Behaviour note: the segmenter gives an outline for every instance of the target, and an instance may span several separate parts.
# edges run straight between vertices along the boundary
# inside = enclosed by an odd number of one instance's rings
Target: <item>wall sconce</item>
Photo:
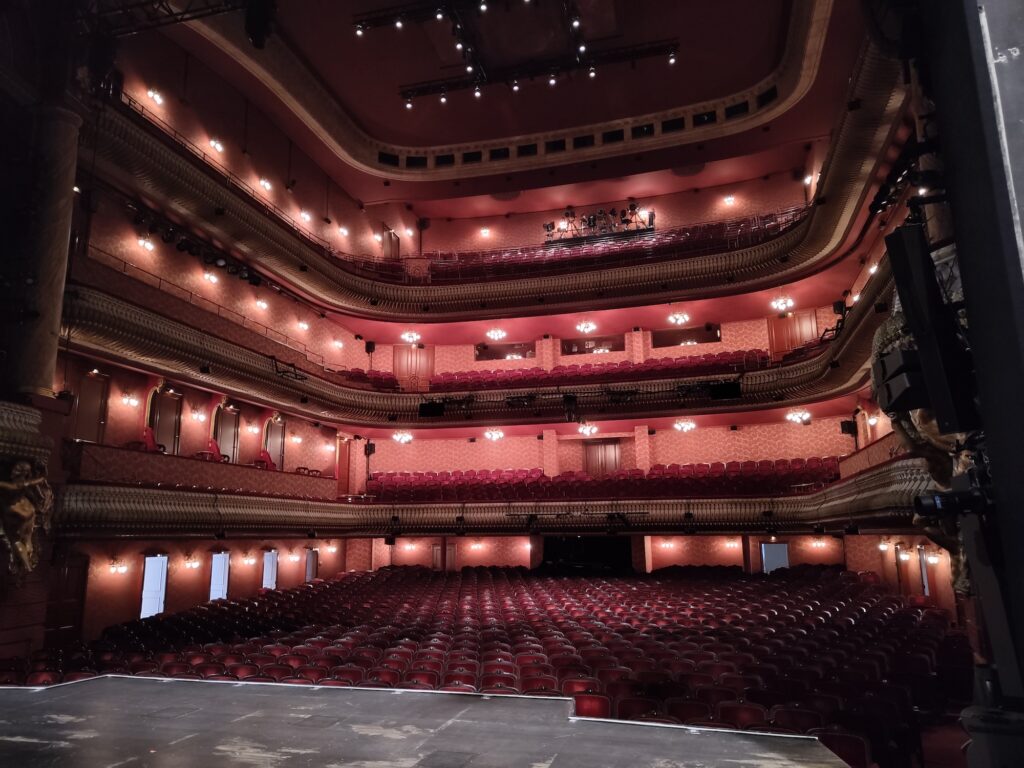
[[[121,399],[123,404],[132,407],[136,407],[139,405],[139,401],[137,397],[130,393],[124,393]]]
[[[886,541],[881,541],[878,545],[879,551],[884,552],[888,551],[890,544]]]
[[[289,555],[289,561],[293,562],[297,562],[301,559],[300,558],[299,554],[294,552]]]
[[[248,552],[242,559],[242,563],[246,565],[254,565],[256,562],[256,557]]]
[[[478,542],[472,542],[470,545],[470,549],[476,550],[480,550],[484,546],[482,542],[476,541]]]
[[[127,572],[128,568],[127,564],[122,559],[111,559],[109,567],[111,573],[123,574]]]
[[[532,549],[532,543],[528,542],[524,544],[524,549],[528,550],[528,551]]]
[[[905,550],[901,550],[898,555],[900,560],[905,562],[910,560],[911,556],[910,552]]]
[[[200,564],[198,560],[191,554],[186,556],[184,563],[184,567],[187,569],[198,569]]]
[[[201,422],[205,422],[207,417],[204,410],[200,407],[193,407],[191,413],[191,417],[194,421]]]
[[[826,542],[822,538],[817,538],[812,541],[811,546],[815,548],[823,548],[826,546]]]
[[[333,544],[328,544],[326,547],[326,551],[329,553],[335,553],[339,550],[338,549],[337,545]]]
[[[738,540],[734,539],[730,539],[725,542],[725,548],[738,548],[740,544]],[[774,537],[771,538],[774,540]]]
[[[291,437],[291,442],[295,444],[301,444],[302,442],[302,437],[294,433]]]
[[[407,551],[412,551],[416,549],[416,544],[412,543],[407,543],[403,545],[403,549]]]
[[[665,539],[660,542],[660,547],[666,549],[671,549],[675,547],[675,542],[671,540]]]
[[[249,423],[246,427],[247,432],[251,434],[257,434],[260,432],[260,428],[257,424],[253,423]]]
[[[940,561],[940,556],[936,553],[929,553],[926,558],[926,562],[930,565],[938,565]]]
[[[333,443],[325,442],[323,446],[323,449],[328,452],[334,452],[335,450],[335,446]]]

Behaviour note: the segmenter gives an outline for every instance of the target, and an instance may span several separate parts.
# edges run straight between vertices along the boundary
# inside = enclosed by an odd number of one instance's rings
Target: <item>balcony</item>
[[[322,501],[337,498],[337,479],[328,477],[317,477],[306,474],[259,469],[253,466],[214,462],[195,458],[154,453],[89,443],[68,441],[65,445],[65,465],[69,470],[69,482],[74,483],[151,488]]]

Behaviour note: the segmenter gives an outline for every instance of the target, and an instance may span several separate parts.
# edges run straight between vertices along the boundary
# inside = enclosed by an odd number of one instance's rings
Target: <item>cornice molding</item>
[[[862,57],[851,87],[851,104],[858,105],[843,114],[819,183],[817,205],[803,222],[780,237],[753,247],[730,252],[557,275],[450,285],[410,285],[381,282],[348,272],[343,261],[319,250],[286,224],[271,217],[256,201],[234,188],[212,168],[195,159],[143,119],[117,108],[98,111],[91,131],[83,134],[89,150],[80,153],[83,173],[94,173],[129,194],[141,196],[170,214],[194,223],[196,210],[219,212],[201,227],[213,239],[234,244],[236,252],[256,268],[310,298],[324,310],[391,321],[437,322],[571,311],[583,305],[590,310],[664,301],[684,301],[772,288],[821,269],[835,259],[873,185],[878,165],[894,133],[905,98],[897,64],[869,45]]]
[[[848,316],[844,330],[825,352],[802,362],[740,375],[742,398],[730,402],[712,401],[703,395],[680,393],[678,385],[733,377],[724,376],[500,390],[474,393],[401,393],[351,388],[309,371],[306,381],[288,381],[275,375],[272,358],[92,288],[73,286],[65,297],[62,332],[69,350],[143,368],[153,373],[316,420],[348,425],[381,426],[456,426],[485,421],[507,424],[564,421],[563,393],[570,391],[577,395],[580,410],[593,418],[612,419],[642,414],[650,416],[780,407],[833,397],[859,388],[867,379],[874,331],[886,316],[874,311],[874,304],[889,297],[894,289],[886,259]],[[417,413],[424,396],[451,401],[446,418],[422,420]],[[508,404],[508,397],[532,395],[535,402],[526,406]],[[634,392],[627,399],[615,394],[627,390]]]
[[[631,525],[621,533],[715,532],[744,531],[772,526],[780,531],[808,531],[817,524],[837,533],[851,523],[874,528],[911,528],[914,497],[935,487],[923,459],[907,458],[886,463],[811,494],[799,496],[722,499],[706,499],[374,505],[307,501],[114,486],[70,485],[65,488],[54,521],[55,536],[62,538],[180,536],[264,536],[274,534],[301,536],[378,536],[395,532],[406,535],[608,531],[610,516],[626,515]]]
[[[832,11],[833,0],[794,0],[784,52],[776,69],[751,87],[726,96],[665,111],[548,132],[513,135],[485,141],[428,146],[406,146],[384,141],[365,132],[300,56],[281,36],[272,36],[256,55],[235,18],[212,17],[190,23],[188,27],[208,44],[226,53],[293,115],[337,158],[365,173],[384,178],[413,181],[461,179],[528,170],[626,155],[720,138],[756,128],[780,117],[806,95],[817,76]],[[542,151],[547,140],[590,134],[600,138],[605,131],[624,130],[624,141],[568,151],[549,155],[541,151],[536,156],[489,160],[489,150],[534,143]],[[455,165],[414,168],[381,164],[378,154],[382,152],[403,159],[411,155],[432,159],[438,155],[455,155]],[[631,127],[654,123],[656,135],[637,140],[631,139]],[[683,118],[687,129],[662,134],[661,121]],[[748,113],[726,120],[725,108],[740,103],[748,104]],[[714,111],[718,120],[708,125],[694,126],[693,116]],[[463,152],[482,152],[481,162],[462,164]],[[774,88],[778,96],[761,106],[757,98]]]

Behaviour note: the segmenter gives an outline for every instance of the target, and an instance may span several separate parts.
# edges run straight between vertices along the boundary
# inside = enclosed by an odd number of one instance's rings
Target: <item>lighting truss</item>
[[[247,6],[247,0],[181,0],[174,2],[163,0],[88,0],[79,4],[76,21],[83,32],[89,34],[100,33],[114,37],[122,37],[145,31],[240,10]]]

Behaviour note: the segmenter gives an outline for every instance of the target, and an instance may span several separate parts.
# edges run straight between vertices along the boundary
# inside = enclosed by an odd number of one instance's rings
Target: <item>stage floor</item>
[[[786,766],[841,768],[844,764],[814,739],[572,718],[570,700],[388,690],[106,677],[47,688],[0,688],[0,764],[14,768],[42,766],[101,766],[108,768],[151,766],[281,768],[318,765],[327,768],[619,768],[712,768],[782,768]]]

